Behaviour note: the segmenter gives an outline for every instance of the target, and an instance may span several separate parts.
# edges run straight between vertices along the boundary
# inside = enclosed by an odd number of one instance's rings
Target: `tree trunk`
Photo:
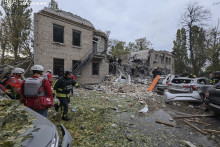
[[[16,62],[18,58],[18,47],[14,47],[14,56]]]
[[[1,64],[3,65],[5,62],[5,48],[6,47],[2,48],[2,54],[1,57],[2,55],[1,60]]]
[[[193,74],[196,74],[197,70],[194,58],[193,46],[192,39],[192,27],[193,26],[189,25],[189,45],[190,57],[193,70]]]

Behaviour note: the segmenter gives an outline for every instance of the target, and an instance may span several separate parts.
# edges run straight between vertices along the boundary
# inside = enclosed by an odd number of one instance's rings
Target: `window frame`
[[[62,26],[57,24],[53,24],[53,38],[53,42],[64,43],[64,26]],[[60,35],[58,30],[58,38],[56,37],[55,36],[55,28],[54,27],[56,27],[60,29],[61,27],[62,29],[62,38],[60,41],[60,37],[59,37]],[[56,38],[56,39],[55,40],[55,38]]]
[[[82,32],[74,29],[72,31],[72,45],[74,46],[81,47],[81,39],[82,37],[81,36]],[[79,33],[80,36],[76,39],[79,39],[79,44],[75,43],[75,39],[74,41],[75,37],[78,37],[73,35],[75,34],[73,33]]]
[[[99,62],[92,62],[92,74],[93,76],[98,76],[99,75],[99,71],[100,71],[100,65],[99,65]],[[98,67],[96,67],[97,69],[94,69],[94,64],[97,64],[98,65]],[[97,74],[96,73],[94,73],[96,71],[97,72]],[[96,70],[97,70],[97,71]]]

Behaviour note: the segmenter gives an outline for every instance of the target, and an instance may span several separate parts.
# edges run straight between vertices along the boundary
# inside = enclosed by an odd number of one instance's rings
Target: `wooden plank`
[[[188,141],[184,141],[186,140],[182,141],[184,143],[188,146],[191,147],[197,147],[195,145]]]
[[[210,126],[210,124],[196,120],[187,120],[189,119],[185,120],[189,122],[194,122],[200,124],[202,124],[206,126]]]
[[[147,91],[153,91],[154,88],[159,80],[160,77],[161,76],[157,75],[152,82],[148,88]]]
[[[206,134],[208,133],[204,131],[193,125],[189,122],[188,123],[185,119],[184,122],[195,129],[204,134]]]
[[[220,134],[220,131],[216,130],[206,129],[201,129],[204,131],[209,133],[213,133]]]
[[[175,125],[171,123],[165,122],[160,120],[156,120],[157,123],[163,124],[168,126],[175,127]]]
[[[174,119],[183,118],[188,118],[201,117],[216,117],[216,115],[193,115],[189,116],[173,116]]]

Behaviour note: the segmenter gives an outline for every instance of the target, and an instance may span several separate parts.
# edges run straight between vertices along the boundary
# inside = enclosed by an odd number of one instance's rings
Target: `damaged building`
[[[76,76],[76,80],[81,84],[94,84],[102,82],[104,78],[108,73],[109,65],[107,62],[106,55],[107,45],[108,39],[105,33],[94,28],[93,24],[89,21],[71,13],[60,10],[53,10],[49,8],[45,8],[34,15],[34,64],[39,64],[44,66],[46,70],[52,70],[54,75],[62,75],[65,70],[71,70]]]
[[[152,71],[155,67],[157,67],[161,68],[164,73],[167,74],[175,74],[174,63],[174,57],[172,53],[167,51],[158,51],[151,49],[147,49],[138,51],[134,52],[131,52],[130,54],[129,61],[132,65],[134,68],[138,68],[140,72],[144,70],[147,75],[150,75]]]

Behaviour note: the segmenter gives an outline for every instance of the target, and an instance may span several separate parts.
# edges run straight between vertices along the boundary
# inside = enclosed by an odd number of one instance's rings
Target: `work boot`
[[[55,111],[58,112],[59,110],[59,106],[57,102],[56,104],[54,104]]]
[[[69,121],[70,119],[70,118],[64,115],[63,114],[62,119],[65,121]]]

